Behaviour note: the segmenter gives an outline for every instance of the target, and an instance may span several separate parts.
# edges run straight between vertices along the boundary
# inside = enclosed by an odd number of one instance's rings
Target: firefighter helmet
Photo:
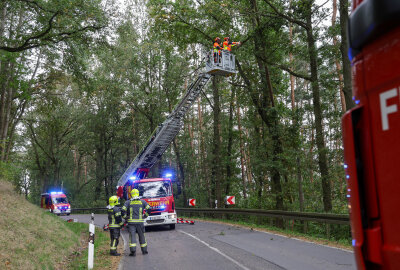
[[[111,196],[109,199],[109,205],[112,206],[119,205],[119,199],[118,197],[114,195],[115,196]]]
[[[134,199],[139,199],[139,190],[137,189],[132,189],[131,192],[131,198]]]
[[[224,37],[224,39],[225,41],[231,39],[228,37]]]

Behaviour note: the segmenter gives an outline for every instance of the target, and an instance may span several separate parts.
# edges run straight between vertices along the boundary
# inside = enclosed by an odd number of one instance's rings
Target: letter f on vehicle
[[[382,128],[384,131],[389,129],[389,125],[388,116],[391,113],[397,112],[397,104],[387,106],[387,100],[389,99],[397,96],[397,88],[395,88],[384,92],[380,94],[380,106],[381,112]]]

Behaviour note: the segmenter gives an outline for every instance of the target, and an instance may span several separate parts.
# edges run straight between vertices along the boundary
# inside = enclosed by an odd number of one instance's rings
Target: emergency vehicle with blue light
[[[177,222],[177,215],[175,209],[175,203],[173,195],[173,187],[172,183],[171,174],[167,174],[161,178],[157,178],[137,179],[132,176],[126,187],[127,194],[129,194],[132,189],[139,189],[139,196],[149,204],[152,210],[151,211],[150,216],[145,219],[144,225],[147,226],[164,225],[168,225],[171,229],[175,229],[175,225]]]
[[[353,0],[352,13],[349,19],[349,53],[352,63],[353,85],[353,97],[356,107],[348,111],[343,117],[342,122],[346,179],[348,184],[347,197],[349,201],[349,208],[352,231],[352,243],[358,270],[371,269],[377,270],[390,269],[396,270],[400,268],[400,217],[399,213],[400,199],[400,181],[399,177],[400,155],[400,39],[400,1],[386,0]]]
[[[66,195],[62,192],[59,191],[55,192],[53,190],[53,192],[41,194],[41,208],[47,209],[52,213],[59,215],[64,215],[62,214],[70,215],[71,211],[71,207]]]

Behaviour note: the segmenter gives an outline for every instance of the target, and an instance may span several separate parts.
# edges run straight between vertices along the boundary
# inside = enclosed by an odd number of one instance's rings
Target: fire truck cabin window
[[[139,191],[139,195],[145,198],[156,198],[168,196],[172,196],[172,194],[171,185],[169,181],[160,181],[156,182],[146,182],[138,183],[136,189],[137,187]]]
[[[66,197],[54,197],[53,199],[52,197],[53,204],[68,203],[68,201]]]

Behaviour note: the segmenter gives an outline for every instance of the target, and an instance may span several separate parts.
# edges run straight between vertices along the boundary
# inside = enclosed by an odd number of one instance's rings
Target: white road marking
[[[244,270],[251,270],[233,259],[216,248],[215,248],[211,246],[207,243],[201,240],[195,236],[190,234],[186,232],[181,230],[176,230],[187,235],[193,238],[206,246],[212,250],[226,258],[232,262],[237,265]]]

